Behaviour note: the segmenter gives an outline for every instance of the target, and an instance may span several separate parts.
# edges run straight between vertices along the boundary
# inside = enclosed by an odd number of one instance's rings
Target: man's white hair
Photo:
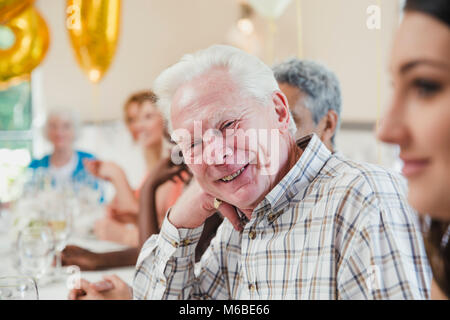
[[[272,70],[258,58],[232,46],[222,45],[214,45],[206,49],[201,50],[193,54],[188,54],[183,56],[180,61],[168,68],[159,75],[154,84],[154,90],[158,97],[158,103],[168,122],[168,130],[172,131],[170,112],[172,100],[174,95],[180,86],[193,79],[204,74],[214,68],[223,67],[227,69],[231,77],[242,90],[242,94],[256,99],[260,101],[262,105],[267,105],[270,101],[274,92],[280,90]],[[297,129],[291,115],[291,120],[289,126],[289,130],[293,136]]]

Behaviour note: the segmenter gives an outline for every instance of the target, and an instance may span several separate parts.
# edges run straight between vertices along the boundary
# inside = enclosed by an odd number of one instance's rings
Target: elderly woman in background
[[[403,173],[408,180],[409,192],[408,198],[412,206],[421,213],[430,215],[423,219],[425,235],[425,245],[433,273],[432,292],[432,299],[447,299],[450,295],[450,244],[449,240],[450,224],[450,92],[450,0],[407,0],[404,19],[398,32],[394,46],[391,61],[391,69],[394,87],[394,94],[391,104],[378,133],[380,139],[385,142],[398,144],[401,150],[400,157],[404,161]]]
[[[75,181],[79,181],[85,179],[88,173],[85,168],[84,164],[84,160],[89,159],[95,159],[92,154],[76,150],[74,150],[74,143],[79,134],[80,128],[80,120],[78,115],[75,111],[67,109],[55,109],[49,112],[45,126],[44,133],[47,139],[53,146],[53,152],[45,156],[41,159],[36,159],[31,162],[29,168],[36,170],[45,170],[49,175],[53,186],[60,186]]]

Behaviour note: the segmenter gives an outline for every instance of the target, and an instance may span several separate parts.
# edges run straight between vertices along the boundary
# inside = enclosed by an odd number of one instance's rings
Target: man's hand
[[[104,276],[103,280],[95,283],[91,283],[87,280],[81,279],[79,289],[72,289],[69,293],[69,299],[72,300],[128,300],[132,299],[132,293],[131,289],[125,282],[115,275],[110,276]]]
[[[171,210],[168,216],[169,221],[177,228],[182,228],[193,229],[202,225],[208,217],[209,217],[217,211],[214,207],[214,197],[204,192],[198,183],[194,179],[183,193]],[[242,231],[243,228],[236,210],[232,205],[223,202],[218,209],[223,216],[229,220],[237,231]]]

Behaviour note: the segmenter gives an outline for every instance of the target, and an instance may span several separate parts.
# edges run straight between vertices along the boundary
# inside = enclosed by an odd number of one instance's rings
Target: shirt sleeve
[[[151,237],[143,246],[137,262],[133,286],[133,299],[147,299],[156,300],[177,299],[182,300],[193,299],[224,298],[217,295],[222,292],[221,267],[219,255],[215,254],[213,248],[209,247],[204,258],[195,266],[195,249],[203,230],[203,225],[194,229],[178,229],[170,223],[166,216],[159,234]]]
[[[412,223],[413,217],[406,217],[413,213],[400,210],[391,212],[377,209],[371,212],[365,217],[364,221],[349,245],[349,254],[345,255],[338,271],[337,280],[338,298],[343,299],[393,299],[397,300],[410,299],[429,299],[430,295],[429,287],[431,275],[427,271],[429,267],[420,239],[422,239],[418,226]]]

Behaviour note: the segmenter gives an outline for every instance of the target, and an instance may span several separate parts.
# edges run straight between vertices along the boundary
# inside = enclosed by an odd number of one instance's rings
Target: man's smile
[[[227,183],[232,181],[242,174],[246,168],[247,168],[248,164],[243,167],[235,172],[229,175],[225,176],[220,179],[219,180],[223,182]]]

